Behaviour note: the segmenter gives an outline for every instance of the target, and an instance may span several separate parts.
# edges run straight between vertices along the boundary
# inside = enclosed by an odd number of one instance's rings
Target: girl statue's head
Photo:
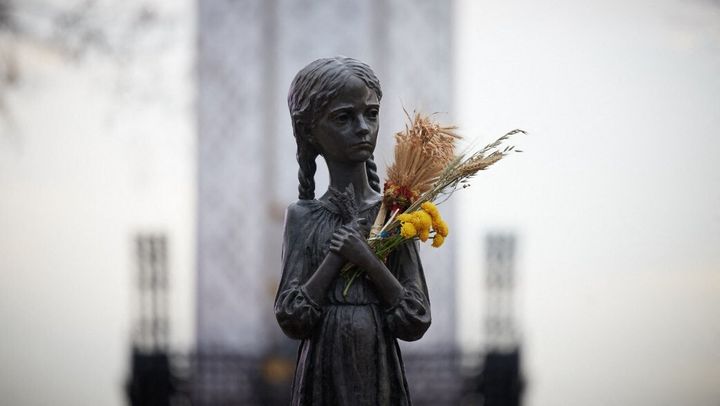
[[[319,59],[309,64],[297,73],[291,85],[288,96],[288,103],[292,121],[294,135],[297,145],[296,157],[299,164],[299,199],[313,199],[315,186],[314,177],[316,166],[315,161],[318,155],[323,152],[312,135],[314,128],[330,103],[349,82],[360,80],[376,96],[378,103],[382,96],[379,80],[368,65],[354,59],[346,57],[336,57]],[[372,189],[380,193],[379,179],[376,166],[371,155],[365,162],[369,183]]]

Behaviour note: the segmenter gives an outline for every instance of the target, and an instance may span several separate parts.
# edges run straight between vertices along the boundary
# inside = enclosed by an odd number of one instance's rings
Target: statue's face
[[[373,153],[376,145],[379,123],[379,104],[376,94],[366,86],[362,80],[353,77],[329,104],[316,122],[311,134],[314,143],[326,160],[338,162],[363,162],[369,159]]]

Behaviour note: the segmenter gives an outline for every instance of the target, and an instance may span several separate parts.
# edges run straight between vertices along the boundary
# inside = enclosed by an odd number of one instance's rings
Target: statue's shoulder
[[[286,210],[285,217],[285,225],[302,225],[303,223],[308,221],[308,216],[314,209],[317,205],[317,200],[297,200],[289,205]]]

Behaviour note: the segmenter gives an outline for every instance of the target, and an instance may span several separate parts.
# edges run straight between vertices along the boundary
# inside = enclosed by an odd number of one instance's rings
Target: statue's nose
[[[357,126],[356,133],[359,135],[365,135],[369,133],[369,126],[367,122],[364,117],[360,116],[359,115],[357,122]]]

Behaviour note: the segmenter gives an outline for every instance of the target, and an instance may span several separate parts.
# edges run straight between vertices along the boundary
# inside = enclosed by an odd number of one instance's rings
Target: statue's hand
[[[330,241],[330,251],[336,253],[355,265],[362,267],[366,267],[375,256],[368,244],[364,235],[368,226],[366,219],[361,218],[338,228],[333,235]]]

